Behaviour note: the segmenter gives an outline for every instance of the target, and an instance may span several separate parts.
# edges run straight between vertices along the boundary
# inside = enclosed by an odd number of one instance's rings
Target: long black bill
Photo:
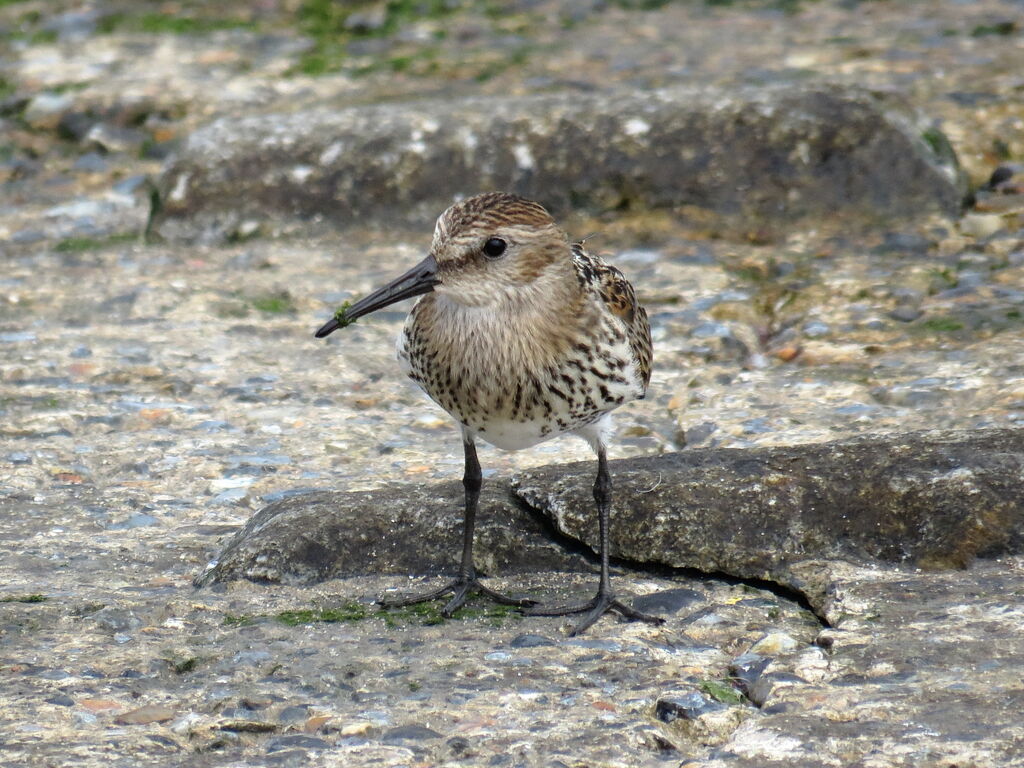
[[[436,277],[437,263],[431,254],[406,273],[352,305],[344,313],[344,320],[351,321],[402,300],[430,292],[441,281]],[[315,334],[316,338],[323,338],[347,324],[335,317],[323,325]]]

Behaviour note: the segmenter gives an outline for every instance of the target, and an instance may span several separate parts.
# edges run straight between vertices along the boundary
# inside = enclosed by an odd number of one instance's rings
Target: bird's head
[[[349,307],[319,329],[315,336],[321,338],[362,316],[404,299],[434,291],[463,306],[489,306],[499,304],[544,277],[562,275],[571,263],[571,253],[566,235],[540,204],[508,193],[494,192],[476,196],[452,205],[438,218],[429,255],[409,271]]]

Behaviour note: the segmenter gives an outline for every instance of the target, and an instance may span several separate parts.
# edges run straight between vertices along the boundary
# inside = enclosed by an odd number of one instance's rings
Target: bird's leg
[[[379,602],[385,607],[405,606],[438,599],[450,593],[452,597],[441,611],[442,616],[448,618],[464,605],[471,594],[478,593],[500,604],[525,607],[535,603],[530,599],[508,597],[485,586],[480,582],[476,574],[473,556],[473,546],[476,518],[482,481],[482,474],[473,438],[464,434],[465,468],[463,482],[465,493],[465,507],[462,557],[457,578],[439,589],[428,593],[393,599],[384,599]]]
[[[598,450],[598,471],[593,490],[599,517],[600,555],[600,579],[597,593],[594,598],[585,603],[567,606],[555,606],[551,607],[537,606],[525,611],[529,615],[554,616],[569,615],[579,613],[585,614],[571,631],[569,635],[580,635],[606,613],[614,611],[630,621],[641,621],[659,624],[664,622],[663,618],[642,613],[616,599],[610,584],[609,552],[610,548],[609,537],[611,494],[611,478],[607,466],[606,449],[601,445]]]

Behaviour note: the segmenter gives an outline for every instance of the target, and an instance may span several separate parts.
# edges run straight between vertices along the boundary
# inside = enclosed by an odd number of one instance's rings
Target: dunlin
[[[571,243],[541,204],[506,193],[487,193],[453,205],[438,218],[429,255],[408,272],[339,313],[316,332],[318,339],[369,313],[403,299],[418,296],[398,340],[398,357],[406,373],[460,424],[465,453],[465,511],[462,561],[457,579],[436,591],[389,601],[384,605],[406,605],[453,595],[441,612],[448,617],[477,592],[500,603],[521,606],[533,615],[584,615],[571,633],[582,632],[610,610],[630,620],[661,622],[660,618],[643,614],[615,598],[609,577],[609,521],[612,488],[605,450],[611,434],[610,412],[625,402],[644,397],[649,382],[652,352],[647,315],[622,273],[585,250],[582,243]],[[477,437],[501,449],[519,450],[569,432],[590,442],[599,460],[593,491],[600,523],[600,580],[595,598],[578,605],[547,607],[492,591],[479,581],[473,559],[473,536],[482,476],[475,445]]]

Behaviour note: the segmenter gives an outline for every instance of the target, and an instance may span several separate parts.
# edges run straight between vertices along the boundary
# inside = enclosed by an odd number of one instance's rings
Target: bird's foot
[[[570,632],[570,636],[580,635],[606,613],[614,612],[619,614],[628,621],[641,621],[654,624],[662,624],[665,620],[661,617],[643,613],[627,605],[616,598],[613,593],[600,590],[595,597],[585,603],[566,606],[552,606],[536,605],[525,610],[524,614],[530,616],[566,616],[581,613],[585,614],[582,618]]]
[[[479,594],[499,604],[527,608],[537,602],[528,598],[515,598],[504,595],[483,585],[475,575],[460,575],[459,577],[438,589],[425,593],[393,598],[382,598],[377,602],[384,608],[400,607],[433,601],[452,593],[452,599],[441,609],[441,615],[446,618],[451,618],[454,613],[465,604],[471,595]]]

